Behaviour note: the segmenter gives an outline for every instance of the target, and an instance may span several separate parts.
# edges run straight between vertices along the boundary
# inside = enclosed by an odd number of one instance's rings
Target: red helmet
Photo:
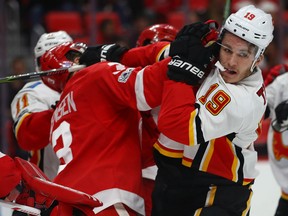
[[[86,49],[87,48],[86,44],[82,43],[78,43],[66,42],[52,48],[43,54],[40,59],[41,70],[45,71],[46,70],[57,69],[63,67],[71,67],[75,62],[76,58],[81,56]],[[60,93],[61,93],[65,85],[68,80],[69,74],[68,70],[67,72],[46,76],[41,77],[42,81],[49,87],[54,90]]]
[[[168,41],[170,42],[174,40],[178,32],[178,29],[170,25],[166,24],[155,24],[143,30],[138,39],[136,43],[136,45],[137,47],[155,43],[155,42],[164,41]]]

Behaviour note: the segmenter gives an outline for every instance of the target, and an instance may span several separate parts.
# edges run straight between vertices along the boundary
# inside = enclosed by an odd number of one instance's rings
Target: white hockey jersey
[[[53,112],[50,105],[55,105],[55,102],[58,101],[60,96],[59,93],[53,90],[48,87],[40,80],[36,81],[29,82],[16,94],[11,104],[11,114],[14,121],[15,136],[16,136],[18,143],[20,147],[26,150],[37,150],[41,148],[45,147],[44,155],[46,154],[50,156],[44,156],[44,160],[49,160],[43,162],[44,167],[43,168],[45,173],[50,179],[54,178],[57,172],[59,162],[52,148],[49,144],[49,138],[51,117]],[[39,152],[36,151],[36,154],[32,155],[31,161],[35,163],[39,163],[40,158]]]
[[[163,98],[158,122],[159,128],[162,133],[158,141],[154,146],[160,153],[168,157],[175,158],[182,158],[182,164],[188,167],[192,167],[202,171],[214,174],[242,184],[249,184],[258,174],[255,168],[257,160],[257,152],[255,151],[253,142],[257,139],[260,128],[260,123],[267,105],[261,72],[260,69],[237,84],[231,84],[225,83],[220,74],[219,70],[215,69],[208,76],[197,92],[196,97],[192,88],[188,85],[171,81],[167,81],[163,91]]]
[[[287,130],[281,133],[274,131],[270,124],[267,140],[269,161],[275,178],[284,193],[288,194],[288,151],[288,132]],[[284,73],[276,78],[271,84],[266,87],[267,96],[268,104],[270,111],[270,117],[272,122],[276,119],[275,108],[282,102],[288,99],[288,93],[287,89],[288,83],[288,73]]]

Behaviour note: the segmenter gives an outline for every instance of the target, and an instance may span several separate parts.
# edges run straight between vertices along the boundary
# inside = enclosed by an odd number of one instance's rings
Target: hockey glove
[[[283,73],[288,71],[288,65],[282,64],[278,64],[280,65],[277,65],[271,68],[268,73],[265,79],[264,83],[266,86],[273,82],[276,78],[278,76]]]
[[[194,86],[200,85],[211,69],[210,67],[212,62],[214,61],[214,56],[213,51],[217,45],[218,48],[217,43],[214,43],[208,47],[205,47],[202,45],[197,46],[197,48],[194,53],[192,53],[188,56],[174,56],[168,64],[168,69],[167,76],[172,80],[185,83]]]
[[[171,42],[169,56],[174,57],[172,56],[179,55],[186,55],[186,56],[190,54],[190,52],[195,52],[195,46],[199,46],[200,45],[204,46],[208,46],[210,45],[217,40],[219,34],[217,30],[218,28],[218,24],[216,21],[212,20],[208,20],[206,23],[198,22],[188,25],[184,26],[179,32],[173,42]]]
[[[276,117],[276,122],[275,120],[272,124],[272,126],[275,131],[282,132],[287,129],[288,129],[288,100],[282,102],[276,107],[275,111]]]
[[[83,65],[89,66],[98,62],[103,61],[108,61],[119,62],[122,56],[128,49],[127,47],[121,47],[120,45],[116,44],[110,44],[106,45],[101,45],[90,47],[89,46],[80,58],[79,61],[80,64],[85,64]]]

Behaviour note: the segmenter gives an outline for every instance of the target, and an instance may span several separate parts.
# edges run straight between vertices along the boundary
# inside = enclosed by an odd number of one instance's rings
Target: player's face
[[[255,47],[250,44],[242,39],[228,32],[224,36],[224,37],[220,45],[221,46],[220,53],[220,62],[226,70],[221,73],[222,77],[226,83],[236,83],[240,81],[250,75],[251,73],[250,69],[255,57]]]

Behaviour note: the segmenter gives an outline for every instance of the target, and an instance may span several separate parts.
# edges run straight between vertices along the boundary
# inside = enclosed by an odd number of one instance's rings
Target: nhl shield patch
[[[133,70],[133,68],[129,68],[127,69],[121,73],[121,74],[118,78],[118,82],[125,83],[126,83],[126,82],[130,76]]]

